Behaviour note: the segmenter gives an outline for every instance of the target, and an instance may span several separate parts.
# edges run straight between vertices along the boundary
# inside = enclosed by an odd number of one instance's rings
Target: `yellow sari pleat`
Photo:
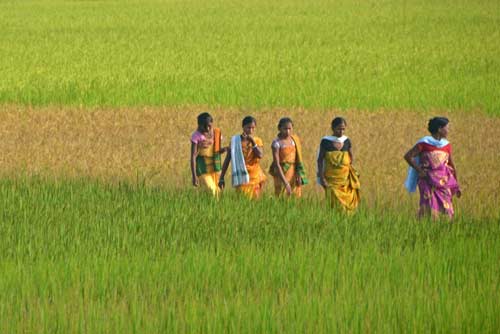
[[[329,202],[332,207],[339,207],[348,212],[352,212],[358,207],[360,200],[360,196],[359,192],[360,188],[360,183],[358,174],[352,166],[349,154],[345,151],[334,151],[325,153],[325,176],[327,183],[326,192],[326,196]]]

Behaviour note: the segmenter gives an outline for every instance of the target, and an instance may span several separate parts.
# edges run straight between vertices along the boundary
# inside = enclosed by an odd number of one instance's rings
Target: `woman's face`
[[[346,129],[346,125],[343,123],[340,124],[333,128],[333,135],[337,137],[342,137],[344,134]]]
[[[293,131],[293,126],[291,122],[289,122],[283,125],[279,128],[280,135],[283,137],[287,137],[291,135],[292,135]]]
[[[448,136],[449,130],[449,123],[447,124],[443,127],[441,127],[438,131],[438,132],[442,138],[446,138]]]
[[[256,127],[256,123],[254,122],[252,122],[248,124],[247,123],[244,127],[243,125],[243,130],[244,134],[252,136],[255,132]]]
[[[204,132],[209,132],[211,131],[213,126],[213,122],[212,121],[208,123],[204,126],[204,129],[203,127]]]

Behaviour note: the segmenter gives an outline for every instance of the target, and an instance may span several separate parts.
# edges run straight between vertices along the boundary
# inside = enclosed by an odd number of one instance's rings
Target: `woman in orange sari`
[[[333,135],[324,137],[321,142],[317,162],[318,176],[318,183],[325,189],[325,193],[331,207],[338,207],[347,212],[353,212],[359,204],[360,200],[359,189],[360,191],[360,184],[358,174],[352,165],[353,161],[352,145],[350,139],[344,135],[346,127],[346,120],[340,117],[336,117],[332,122]]]
[[[293,134],[293,123],[291,119],[287,117],[280,119],[278,126],[279,133],[277,137],[272,143],[273,161],[269,171],[274,179],[275,195],[280,196],[284,194],[288,196],[301,197],[302,193],[302,186],[308,183],[306,176],[302,158],[302,154],[301,145],[299,137]]]
[[[248,116],[243,119],[242,124],[243,132],[232,137],[230,149],[225,159],[222,169],[219,181],[219,186],[222,190],[225,186],[224,178],[230,162],[232,167],[232,185],[236,187],[236,191],[243,194],[252,200],[260,197],[263,187],[266,178],[260,165],[260,161],[263,155],[263,145],[262,140],[254,135],[256,127],[256,119],[251,116]]]
[[[198,127],[191,137],[191,162],[192,184],[196,187],[201,186],[213,195],[217,197],[219,194],[218,182],[221,169],[221,154],[225,152],[226,148],[221,148],[221,142],[222,138],[220,129],[213,127],[213,119],[209,113],[202,113],[197,117]]]

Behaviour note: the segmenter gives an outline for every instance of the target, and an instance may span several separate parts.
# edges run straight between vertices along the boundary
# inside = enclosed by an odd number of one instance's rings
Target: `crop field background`
[[[111,106],[193,105],[263,107],[329,107],[370,109],[379,108],[475,110],[480,109],[496,114],[500,112],[500,2],[496,0],[413,0],[363,1],[343,0],[333,1],[263,0],[235,1],[231,0],[145,1],[0,1],[0,102],[36,105]]]
[[[457,217],[454,223],[415,221],[418,196],[408,196],[401,186],[407,170],[401,155],[424,131],[427,115],[408,112],[344,111],[362,177],[362,207],[354,217],[346,217],[327,208],[317,185],[307,185],[303,201],[278,201],[271,197],[270,184],[262,201],[253,203],[240,198],[229,189],[219,202],[190,188],[188,166],[189,135],[198,110],[168,109],[98,110],[5,108],[1,114],[0,145],[2,156],[0,251],[2,255],[0,289],[0,332],[143,332],[172,331],[191,332],[316,332],[467,331],[498,332],[500,289],[499,158],[497,146],[500,119],[477,114],[453,113],[451,138],[464,194],[456,203]],[[259,133],[269,145],[277,118],[285,113],[296,119],[296,131],[303,135],[306,160],[311,178],[316,147],[322,135],[328,133],[328,122],[337,111],[261,110],[257,115]],[[215,110],[216,122],[229,133],[237,133],[239,121],[249,110]],[[484,136],[464,136],[470,128],[480,129]],[[269,149],[262,165],[269,166]]]
[[[277,203],[268,197],[254,204],[229,195],[216,202],[197,193],[166,191],[160,188],[127,185],[109,186],[87,180],[49,182],[38,178],[0,182],[2,226],[1,231],[0,330],[5,333],[18,332],[259,332],[459,332],[474,331],[495,333],[500,326],[498,312],[500,266],[497,261],[500,249],[498,221],[462,216],[452,225],[442,222],[420,222],[394,211],[382,208],[360,211],[355,217],[347,218],[325,209],[321,202],[309,200]]]
[[[500,151],[500,1],[260,1],[0,1],[0,333],[27,332],[65,333],[70,332],[238,332],[465,332],[498,333],[500,329]],[[272,196],[272,179],[268,181],[262,201],[249,202],[228,189],[218,201],[190,187],[189,137],[196,126],[196,115],[204,110],[212,113],[228,144],[230,136],[239,132],[242,117],[253,114],[257,119],[257,134],[265,143],[264,169],[271,163],[270,147],[279,117],[290,116],[303,143],[310,184],[299,201],[276,200]],[[402,187],[407,168],[402,155],[426,132],[427,119],[440,114],[450,118],[453,153],[464,196],[454,202],[457,213],[453,223],[415,220],[419,195],[409,196]],[[361,174],[362,203],[358,214],[347,217],[327,208],[320,188],[314,184],[316,150],[334,115],[347,117],[347,134],[354,143],[355,163]]]

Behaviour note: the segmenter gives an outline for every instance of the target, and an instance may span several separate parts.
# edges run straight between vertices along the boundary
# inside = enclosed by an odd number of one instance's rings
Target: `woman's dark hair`
[[[445,126],[449,123],[449,120],[447,118],[443,117],[435,117],[431,119],[430,119],[428,123],[428,131],[432,134],[434,134],[438,132],[440,128],[444,127]]]
[[[341,117],[336,117],[332,120],[331,124],[331,128],[333,129],[342,124],[346,125],[347,127],[347,123],[345,119]]]
[[[291,123],[293,127],[293,122],[291,118],[287,117],[284,117],[279,120],[278,126],[278,130],[282,127],[289,123]]]
[[[204,113],[199,114],[197,118],[198,126],[201,127],[206,128],[206,127],[209,123],[213,122],[213,118],[212,117],[208,112],[204,112]]]
[[[256,124],[256,119],[254,117],[250,116],[246,116],[242,121],[242,127],[243,127],[249,124],[254,123]]]

